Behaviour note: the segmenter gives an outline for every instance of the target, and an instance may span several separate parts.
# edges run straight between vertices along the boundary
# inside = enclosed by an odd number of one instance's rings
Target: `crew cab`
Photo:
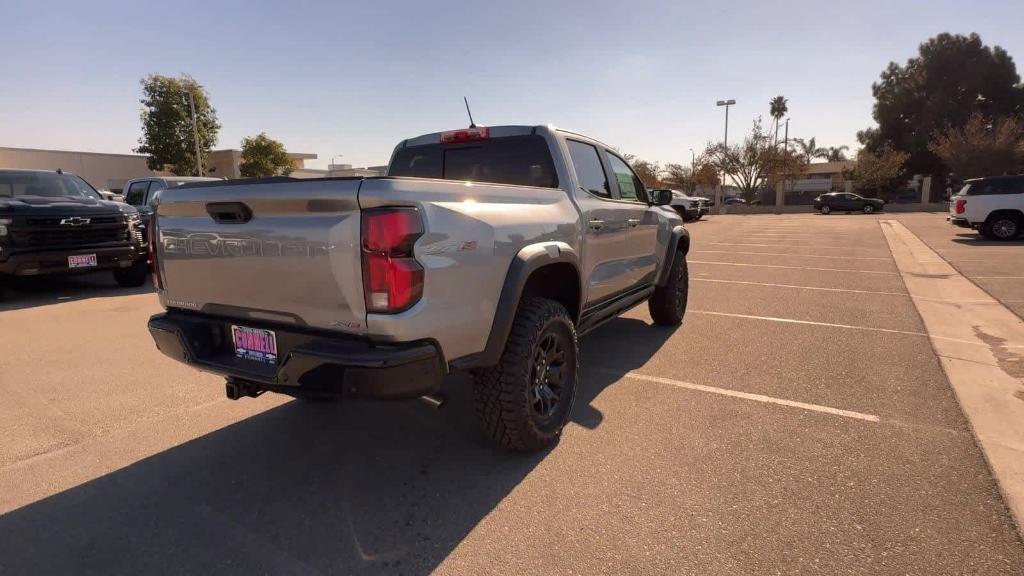
[[[152,317],[148,326],[158,348],[169,357],[224,376],[229,399],[272,391],[303,398],[361,397],[395,399],[437,394],[446,373],[468,370],[473,376],[474,406],[489,437],[512,450],[537,450],[555,441],[569,417],[580,375],[577,337],[646,300],[654,323],[674,327],[682,322],[688,294],[686,255],[690,239],[678,215],[658,207],[670,203],[670,193],[650,193],[627,163],[612,147],[582,135],[545,126],[496,126],[433,133],[400,142],[394,150],[387,176],[296,180],[287,178],[188,184],[158,198],[152,234],[155,283],[166,312]]]
[[[123,286],[140,286],[147,278],[146,249],[137,211],[126,204],[104,200],[96,190],[79,176],[61,171],[2,169],[0,173],[0,280],[5,276],[27,276],[112,271],[116,282]]]
[[[948,219],[952,225],[979,230],[982,235],[990,239],[1003,241],[1015,239],[1024,231],[1024,175],[973,179],[965,181],[963,188],[951,198]]]

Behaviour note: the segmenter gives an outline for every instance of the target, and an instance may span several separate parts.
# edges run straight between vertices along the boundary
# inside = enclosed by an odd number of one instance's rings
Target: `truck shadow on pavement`
[[[112,297],[150,293],[154,291],[149,280],[143,286],[128,288],[119,287],[107,272],[78,276],[33,277],[13,278],[0,278],[0,312],[22,309],[100,297]]]
[[[993,240],[986,238],[978,233],[958,233],[955,238],[952,238],[952,242],[965,245],[978,246],[1003,246],[1007,247],[1020,246],[1024,245],[1024,236],[1020,236],[1012,240],[1004,241]]]
[[[439,411],[420,401],[394,403],[308,404],[296,400],[190,441],[73,488],[0,516],[0,574],[39,574],[256,573],[419,574],[434,570],[552,451],[528,455],[509,454],[491,446],[481,436],[472,412],[466,375],[449,378],[450,401]],[[652,327],[639,320],[619,318],[584,339],[584,362],[603,358],[602,366],[617,366],[616,370],[585,370],[573,420],[588,429],[600,425],[601,415],[589,404],[622,373],[645,363],[674,331]]]

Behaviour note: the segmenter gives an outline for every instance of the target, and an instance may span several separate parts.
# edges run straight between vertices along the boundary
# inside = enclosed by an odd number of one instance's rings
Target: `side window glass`
[[[157,195],[157,192],[166,188],[166,186],[163,181],[157,180],[153,180],[150,184],[146,202],[148,205],[152,205]]]
[[[568,147],[579,185],[590,193],[610,199],[611,194],[609,184],[597,150],[594,146],[580,142],[568,140]]]
[[[624,200],[637,201],[642,201],[642,196],[644,192],[643,186],[639,179],[625,161],[614,155],[609,152],[608,156],[611,168],[616,177],[619,186],[620,198]]]
[[[138,182],[132,183],[127,192],[125,198],[126,203],[134,206],[138,206],[145,203],[146,190],[147,190],[149,183],[148,181],[142,181]]]

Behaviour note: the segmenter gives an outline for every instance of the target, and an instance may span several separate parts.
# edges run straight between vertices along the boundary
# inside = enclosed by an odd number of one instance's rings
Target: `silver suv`
[[[649,192],[624,159],[609,146],[578,134],[543,126],[474,127],[425,135],[397,144],[386,177],[228,181],[187,184],[158,199],[152,235],[154,278],[165,313],[154,316],[148,325],[159,349],[170,357],[227,377],[227,396],[237,398],[272,391],[304,398],[342,397],[405,398],[437,393],[445,373],[464,369],[473,373],[475,406],[487,435],[510,449],[528,451],[554,443],[568,418],[579,381],[577,337],[646,300],[655,323],[674,327],[683,320],[688,292],[686,259],[690,239],[677,213],[659,208],[672,200],[670,191]]]

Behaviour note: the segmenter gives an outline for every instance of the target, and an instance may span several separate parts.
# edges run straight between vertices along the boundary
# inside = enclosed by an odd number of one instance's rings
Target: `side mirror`
[[[673,198],[672,191],[665,189],[653,190],[652,204],[656,206],[665,206],[670,204]]]

